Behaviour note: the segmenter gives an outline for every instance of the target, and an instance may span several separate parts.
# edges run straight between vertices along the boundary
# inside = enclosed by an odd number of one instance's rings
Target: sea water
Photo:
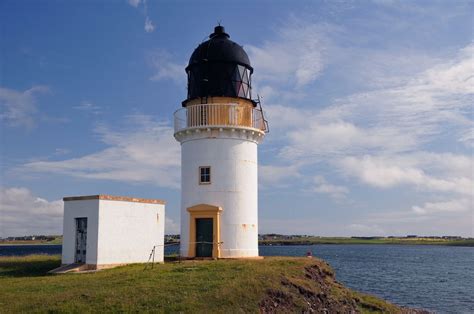
[[[350,288],[375,295],[399,305],[426,309],[441,313],[474,313],[474,247],[437,246],[433,245],[314,245],[312,246],[260,246],[260,254],[264,256],[274,256],[278,255],[293,256],[305,256],[309,250],[314,256],[323,259],[329,263],[336,272],[336,279]]]

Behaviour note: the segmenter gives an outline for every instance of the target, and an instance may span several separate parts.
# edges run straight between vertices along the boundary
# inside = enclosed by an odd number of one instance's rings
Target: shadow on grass
[[[0,258],[0,278],[5,277],[32,277],[43,276],[47,275],[47,272],[51,270],[60,266],[61,262],[59,258],[50,256],[49,257],[39,256],[29,256],[25,257],[16,257]]]
[[[185,259],[182,259],[179,255],[175,254],[170,254],[172,255],[165,255],[164,258],[164,262],[179,262]]]

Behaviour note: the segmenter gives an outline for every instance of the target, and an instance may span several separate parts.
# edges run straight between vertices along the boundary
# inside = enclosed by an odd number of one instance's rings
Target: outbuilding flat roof
[[[91,200],[97,199],[102,200],[123,201],[130,202],[146,203],[155,204],[163,204],[167,203],[163,200],[155,199],[147,199],[131,197],[106,195],[101,194],[99,195],[77,196],[65,197],[64,196],[63,201],[70,201]]]

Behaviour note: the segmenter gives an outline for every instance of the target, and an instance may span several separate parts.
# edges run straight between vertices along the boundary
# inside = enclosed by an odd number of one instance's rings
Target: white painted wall
[[[75,218],[88,217],[86,264],[103,265],[147,262],[154,245],[156,245],[155,262],[162,262],[164,257],[164,234],[165,206],[160,204],[110,200],[77,200],[64,202],[63,241],[62,264],[74,263],[75,237]]]
[[[221,257],[253,257],[258,256],[258,215],[257,142],[240,136],[239,130],[229,131],[225,131],[209,133],[209,137],[204,136],[188,141],[182,137],[182,176],[181,223],[181,256],[187,256],[189,245],[189,214],[186,208],[200,204],[208,204],[222,207],[220,226],[221,248]],[[211,166],[211,185],[199,185],[199,166]]]
[[[133,202],[126,202],[110,200],[101,200],[99,212],[99,226],[98,249],[97,264],[142,263],[147,261],[152,250],[153,246],[157,246],[155,253],[155,262],[162,262],[164,255],[164,232],[165,210],[164,205],[156,204]]]

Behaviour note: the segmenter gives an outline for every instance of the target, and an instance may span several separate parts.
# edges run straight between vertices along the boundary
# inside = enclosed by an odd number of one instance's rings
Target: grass
[[[421,238],[386,238],[364,239],[341,237],[309,237],[305,238],[301,238],[284,240],[277,239],[273,240],[263,240],[259,241],[259,244],[264,245],[302,245],[325,244],[385,244],[408,245],[436,245],[459,246],[474,246],[474,239],[463,239],[459,240],[445,239]]]
[[[332,303],[356,300],[357,308],[363,312],[385,312],[393,313],[400,312],[400,308],[374,297],[350,290],[337,283],[331,275],[325,277],[319,282],[313,279],[308,279],[305,269],[310,265],[323,274],[332,274],[330,267],[318,259],[279,257],[266,258],[262,260],[231,260],[174,262],[156,265],[144,271],[145,265],[137,264],[87,274],[45,275],[48,271],[60,265],[60,256],[35,255],[24,257],[0,257],[0,313],[21,312],[186,312],[258,312],[263,299],[268,298],[269,291],[280,291],[288,296],[292,302],[291,312],[302,312],[308,303],[301,291],[308,291],[315,295],[326,289],[326,294]]]

